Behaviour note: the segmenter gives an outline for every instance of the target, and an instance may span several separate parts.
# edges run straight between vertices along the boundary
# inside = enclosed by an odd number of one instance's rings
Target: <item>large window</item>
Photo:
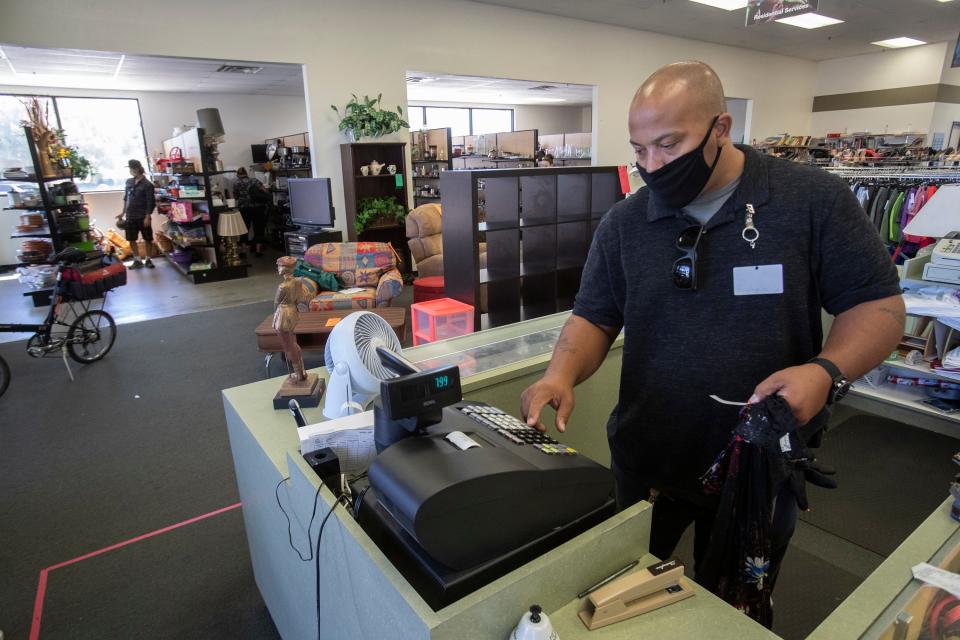
[[[0,170],[16,168],[23,168],[30,172],[34,169],[26,139],[21,122],[27,118],[27,114],[23,101],[27,100],[27,96],[0,95]],[[51,99],[45,99],[44,105],[48,112],[51,121],[56,122],[56,115]]]
[[[514,130],[514,114],[513,109],[504,109],[452,107],[408,106],[409,121],[411,130],[429,129],[450,127],[452,136],[475,135],[512,131]]]
[[[507,109],[472,109],[472,129],[473,135],[513,131],[513,110]]]
[[[124,98],[93,98],[49,97],[49,121],[65,131],[67,144],[78,148],[79,154],[88,159],[96,173],[77,183],[81,191],[122,190],[129,175],[127,161],[135,158],[148,167],[147,156],[138,101]],[[21,123],[27,115],[21,102],[30,96],[0,95],[0,168],[15,166],[33,168]]]

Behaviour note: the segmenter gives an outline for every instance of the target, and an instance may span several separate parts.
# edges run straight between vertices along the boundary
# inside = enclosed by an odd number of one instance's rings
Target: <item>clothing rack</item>
[[[944,182],[960,182],[960,167],[924,167],[914,166],[912,167],[824,167],[823,169],[836,176],[849,180],[925,181]]]

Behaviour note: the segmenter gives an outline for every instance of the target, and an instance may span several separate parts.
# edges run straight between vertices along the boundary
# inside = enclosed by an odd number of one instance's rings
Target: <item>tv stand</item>
[[[329,242],[342,242],[342,232],[334,229],[317,227],[300,227],[300,229],[293,231],[284,232],[284,248],[287,255],[294,257],[302,257],[307,249],[314,244]]]

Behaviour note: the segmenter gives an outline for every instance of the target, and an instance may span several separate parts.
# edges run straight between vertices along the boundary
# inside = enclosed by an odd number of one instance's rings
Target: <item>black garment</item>
[[[152,226],[148,227],[144,226],[145,217],[133,218],[128,217],[124,229],[124,234],[127,241],[134,245],[137,241],[139,233],[143,235],[144,242],[153,242],[153,233]]]
[[[265,243],[265,231],[267,223],[267,209],[265,205],[252,205],[243,207],[239,209],[248,228],[253,230],[253,242],[259,244]],[[240,240],[245,240],[245,237]]]
[[[836,483],[820,474],[813,455],[797,435],[797,423],[787,402],[776,394],[743,408],[727,446],[703,477],[704,490],[720,497],[705,556],[697,568],[697,582],[766,627],[771,627],[773,613],[771,595],[776,571],[771,571],[771,561],[777,555],[781,561],[786,548],[774,553],[775,538],[771,531],[775,519],[774,508],[792,510],[795,516],[797,508],[808,509],[805,486],[808,476],[822,486],[836,487]]]
[[[667,559],[672,556],[680,539],[691,524],[695,524],[694,551],[694,576],[699,576],[709,545],[711,532],[717,513],[716,505],[710,506],[660,494],[654,502],[649,547],[649,552],[660,559]],[[775,585],[782,562],[795,529],[798,513],[796,501],[788,488],[784,487],[778,495],[769,533],[771,548],[770,562],[767,579],[772,589]],[[623,473],[614,465],[615,489],[618,510],[622,510],[641,500],[649,499],[650,487],[636,484],[634,476]]]
[[[819,169],[764,156],[742,145],[746,163],[739,187],[709,222],[699,245],[698,291],[677,290],[671,278],[672,265],[680,255],[674,244],[679,233],[696,221],[663,206],[645,188],[613,207],[602,219],[590,249],[573,312],[596,325],[625,328],[619,401],[606,426],[614,464],[640,484],[658,488],[677,498],[708,503],[698,479],[725,446],[738,409],[714,403],[708,395],[745,401],[759,382],[780,369],[805,363],[820,352],[822,344],[821,306],[835,316],[861,303],[900,294],[898,277],[888,255],[846,182]],[[732,267],[783,264],[783,295],[733,296]],[[761,236],[753,249],[742,238],[747,203],[755,207],[754,223]],[[805,436],[819,431],[828,417],[825,410],[803,429]]]
[[[151,213],[155,207],[155,195],[154,191],[155,187],[151,181],[145,178],[139,180],[131,178],[126,181],[124,203],[124,213],[128,221],[132,219],[142,219]]]

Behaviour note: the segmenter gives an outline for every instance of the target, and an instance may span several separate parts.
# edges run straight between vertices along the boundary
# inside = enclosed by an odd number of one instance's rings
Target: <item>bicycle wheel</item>
[[[81,315],[71,324],[67,338],[69,355],[75,360],[82,363],[91,363],[101,359],[109,352],[114,343],[116,335],[116,326],[114,320],[107,312],[100,310],[91,310]]]
[[[5,360],[0,356],[0,396],[4,396],[3,395],[9,385],[11,376],[9,368]]]

